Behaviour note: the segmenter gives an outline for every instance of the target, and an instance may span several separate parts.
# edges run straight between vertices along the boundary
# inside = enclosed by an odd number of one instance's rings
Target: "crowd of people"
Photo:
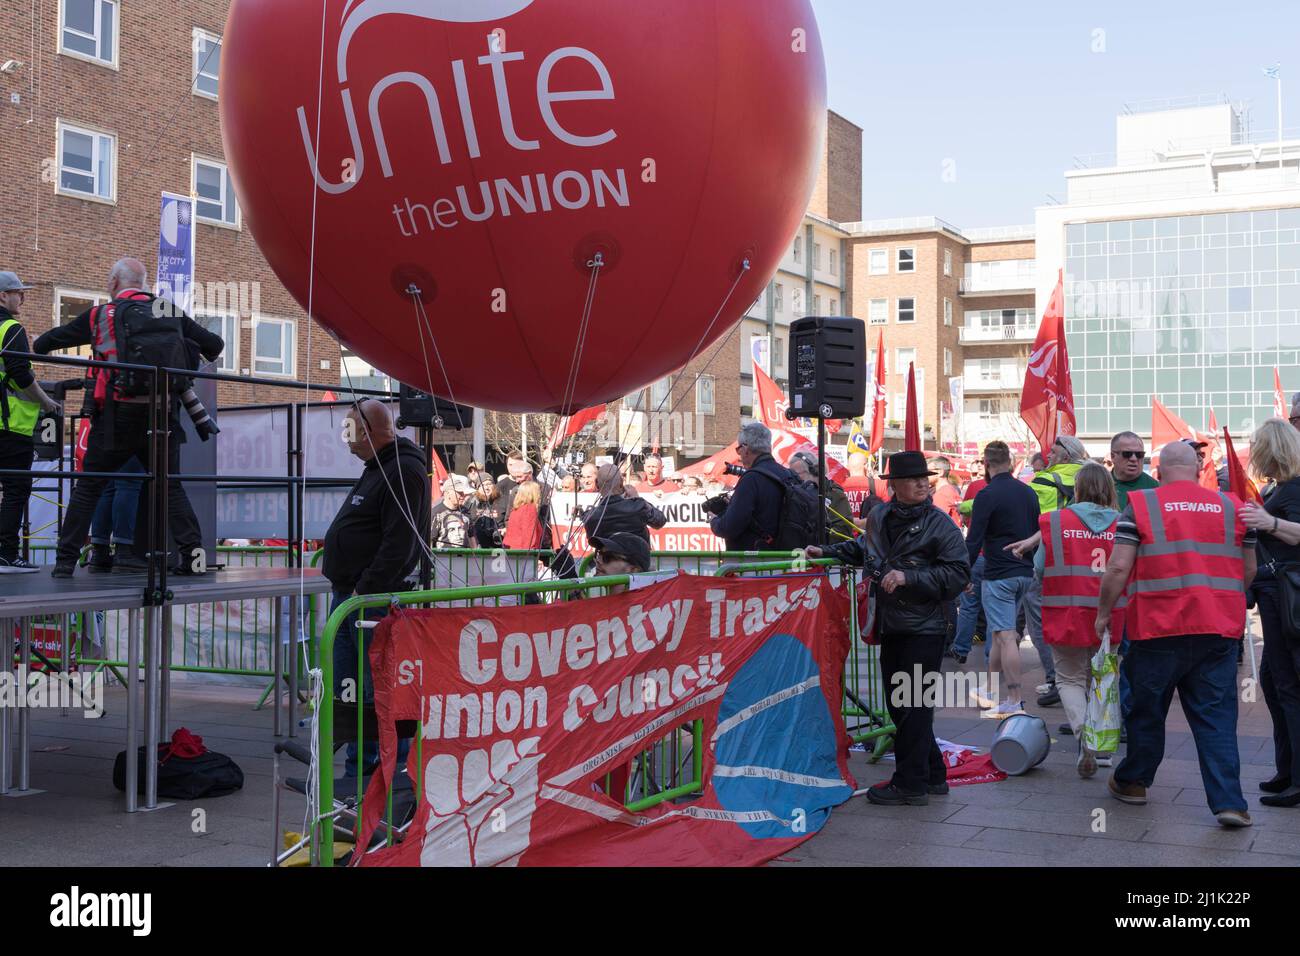
[[[998,698],[978,701],[986,717],[1001,719],[1025,712],[1021,642],[1027,633],[1045,677],[1036,690],[1039,707],[1063,707],[1065,719],[1057,731],[1078,741],[1077,772],[1086,779],[1113,762],[1107,748],[1089,748],[1083,739],[1087,699],[1095,690],[1090,662],[1104,641],[1119,655],[1120,742],[1128,745],[1106,784],[1112,796],[1128,804],[1144,804],[1164,754],[1166,717],[1176,690],[1197,748],[1208,806],[1223,827],[1250,826],[1237,741],[1239,668],[1249,631],[1248,607],[1257,611],[1264,640],[1260,684],[1273,724],[1275,776],[1258,784],[1263,806],[1300,807],[1300,400],[1298,393],[1289,420],[1266,420],[1250,438],[1249,471],[1261,485],[1259,503],[1228,492],[1228,463],[1207,462],[1206,443],[1191,439],[1164,444],[1148,469],[1145,442],[1132,431],[1113,435],[1107,456],[1096,461],[1076,437],[1061,436],[1019,470],[1006,442],[989,442],[979,463],[983,471],[961,489],[947,460],[909,451],[893,455],[883,479],[887,499],[864,507],[863,533],[852,541],[806,550],[870,568],[874,582],[870,626],[881,645],[882,678],[940,671],[944,658],[964,666],[978,635]],[[934,706],[889,698],[898,766],[891,779],[867,791],[873,804],[922,804],[948,788],[933,731]]]

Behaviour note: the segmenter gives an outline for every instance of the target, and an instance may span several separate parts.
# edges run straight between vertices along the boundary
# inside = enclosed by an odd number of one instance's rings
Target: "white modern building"
[[[1253,427],[1272,413],[1274,366],[1287,393],[1300,390],[1300,130],[1251,130],[1249,109],[1220,97],[1130,105],[1117,118],[1115,154],[1077,158],[1067,174],[1067,202],[1036,209],[1036,315],[1041,315],[1063,268],[1066,324],[1080,435],[1094,452],[1102,452],[1111,434],[1126,429],[1150,436],[1152,394],[1195,427],[1205,428],[1210,411],[1244,441]]]

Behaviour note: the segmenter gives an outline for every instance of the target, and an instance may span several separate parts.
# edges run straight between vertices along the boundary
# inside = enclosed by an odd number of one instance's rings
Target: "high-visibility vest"
[[[16,392],[7,372],[0,368],[0,430],[29,437],[33,436],[40,414],[40,407],[38,403],[29,401],[23,398]],[[14,326],[19,324],[17,319],[11,318],[0,324],[0,343],[4,342]]]
[[[1236,496],[1206,489],[1191,481],[1180,481],[1150,490],[1130,492],[1128,498],[1141,540],[1128,586],[1127,635],[1130,641],[1193,634],[1219,634],[1226,638],[1242,638],[1246,610],[1242,545],[1246,530],[1237,518],[1241,502]]]
[[[1070,507],[1039,516],[1039,523],[1044,551],[1044,568],[1041,599],[1043,638],[1049,645],[1095,647],[1098,643],[1095,626],[1102,579],[1114,544],[1114,532],[1118,517],[1103,531],[1094,533]],[[1115,608],[1124,609],[1126,601],[1122,595]],[[1113,635],[1116,647],[1121,635]]]

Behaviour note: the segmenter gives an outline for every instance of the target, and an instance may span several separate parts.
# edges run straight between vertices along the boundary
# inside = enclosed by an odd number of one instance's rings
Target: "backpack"
[[[244,780],[243,772],[230,757],[207,749],[200,738],[182,727],[174,733],[171,741],[158,746],[157,794],[159,798],[189,800],[227,795],[242,788]],[[113,783],[118,790],[126,791],[126,751],[118,753],[113,770]],[[144,794],[146,766],[145,746],[138,747],[137,773],[137,792]]]
[[[821,502],[816,492],[789,473],[780,478],[770,473],[756,468],[749,470],[763,475],[780,487],[783,497],[776,534],[768,539],[768,546],[774,550],[789,551],[800,549],[816,542],[818,519],[821,508]]]
[[[177,369],[193,368],[193,356],[184,336],[184,313],[169,300],[151,298],[125,299],[117,301],[114,318],[114,333],[117,351],[117,361],[128,364]],[[139,397],[151,394],[154,379],[149,374],[118,368],[113,386],[121,397]],[[187,377],[171,376],[170,392],[177,395],[189,388],[192,383]]]

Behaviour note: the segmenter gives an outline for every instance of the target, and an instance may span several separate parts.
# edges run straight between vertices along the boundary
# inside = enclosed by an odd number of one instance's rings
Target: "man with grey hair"
[[[777,538],[784,499],[784,487],[794,479],[791,473],[775,461],[771,454],[771,431],[761,422],[751,421],[742,425],[736,444],[738,456],[745,471],[729,501],[711,521],[710,526],[716,536],[723,538],[729,551],[749,551],[769,549]]]
[[[61,525],[53,577],[71,577],[107,479],[88,474],[117,472],[134,457],[142,463],[151,462],[150,395],[139,395],[124,387],[120,368],[95,368],[86,382],[94,405],[83,468],[87,474],[76,481]],[[137,316],[142,309],[176,319],[176,330],[190,356],[215,360],[224,350],[224,341],[170,304],[160,310],[158,298],[148,292],[145,266],[139,260],[127,257],[114,263],[106,287],[111,301],[88,309],[71,322],[48,330],[33,343],[33,351],[42,354],[77,346],[93,346],[94,358],[106,362],[120,362],[117,343],[125,315]],[[171,531],[180,552],[180,561],[171,571],[182,574],[202,574],[207,568],[199,524],[180,479],[180,446],[185,436],[178,423],[178,394],[164,396],[165,408],[160,410],[169,423],[168,516]]]

